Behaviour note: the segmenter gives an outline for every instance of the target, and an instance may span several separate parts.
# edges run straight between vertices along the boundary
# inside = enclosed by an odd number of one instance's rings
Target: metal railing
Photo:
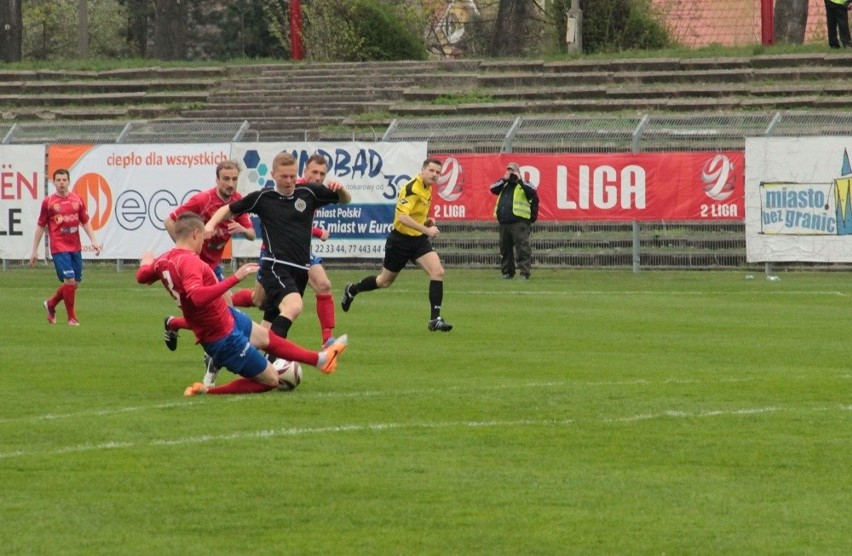
[[[429,141],[429,151],[448,154],[467,152],[491,153],[502,152],[531,153],[604,153],[742,150],[747,136],[807,136],[852,135],[852,112],[808,112],[780,111],[771,112],[672,114],[644,114],[631,116],[611,115],[562,115],[526,117],[452,118],[434,118],[394,120],[382,138],[386,141]]]
[[[771,136],[783,137],[852,136],[852,112],[778,112],[616,115],[561,115],[526,117],[503,116],[492,117],[401,119],[393,121],[377,139],[388,141],[428,141],[430,153],[618,153],[744,150],[746,137]],[[611,267],[630,268],[745,268],[745,232],[743,222],[697,222],[611,223],[561,223],[538,227],[533,239],[538,264],[545,266]],[[49,122],[0,125],[2,144],[111,143],[159,143],[238,142],[258,139],[248,122],[151,121],[147,122]],[[449,264],[493,266],[496,254],[496,231],[487,223],[454,223],[454,242],[440,246]],[[329,259],[333,267],[348,263]],[[364,259],[350,263],[364,264]]]

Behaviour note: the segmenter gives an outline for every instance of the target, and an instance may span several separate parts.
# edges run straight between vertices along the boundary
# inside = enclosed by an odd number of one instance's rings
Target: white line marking
[[[752,382],[757,378],[736,378],[732,377],[709,381],[673,378],[657,381],[641,379],[618,381],[592,381],[586,382],[570,381],[521,382],[485,387],[478,387],[479,391],[487,391],[514,390],[534,388],[541,389],[613,386],[651,386],[659,384],[693,384],[710,383],[714,384]],[[202,402],[198,399],[182,399],[179,401],[155,404],[148,406],[136,406],[90,410],[76,412],[0,418],[0,425],[13,423],[51,421],[90,417],[103,417],[119,414],[163,409],[190,408]],[[469,391],[469,385],[456,385],[437,388],[426,388],[406,390],[339,392],[341,391],[299,393],[302,399],[315,398],[353,399],[389,396],[397,397],[404,396],[430,395]],[[222,403],[249,403],[259,399],[254,396],[221,396]]]
[[[476,428],[553,426],[561,427],[578,424],[574,419],[554,420],[545,420],[485,421],[463,421],[416,423],[376,423],[359,425],[355,424],[309,428],[282,428],[225,434],[134,442],[123,442],[113,441],[95,444],[85,444],[62,447],[50,450],[19,450],[11,452],[0,452],[0,460],[23,457],[48,457],[73,453],[142,447],[169,446],[182,446],[223,441],[236,441],[291,436],[298,436],[355,432],[415,429]],[[746,415],[761,415],[786,411],[800,411],[800,408],[761,407],[693,412],[670,410],[655,413],[615,418],[599,418],[598,422],[614,424],[667,418],[674,419]],[[812,408],[809,410],[822,412],[834,410],[852,411],[852,405]]]

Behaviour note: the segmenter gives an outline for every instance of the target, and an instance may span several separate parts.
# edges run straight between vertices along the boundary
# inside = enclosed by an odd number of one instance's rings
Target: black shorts
[[[260,308],[265,311],[277,310],[283,298],[290,293],[296,293],[303,294],[308,282],[308,269],[265,260],[262,266],[263,270],[260,280],[266,294],[266,300]]]
[[[398,273],[404,268],[408,261],[414,262],[422,256],[433,251],[429,237],[425,235],[415,236],[409,236],[394,230],[387,237],[383,262],[383,267],[392,272]]]

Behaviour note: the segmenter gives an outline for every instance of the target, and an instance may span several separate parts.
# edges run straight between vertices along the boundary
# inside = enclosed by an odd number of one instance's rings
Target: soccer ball
[[[279,358],[272,363],[273,367],[279,375],[279,384],[278,389],[284,391],[289,391],[293,390],[300,384],[302,377],[302,372],[301,365],[297,362]]]

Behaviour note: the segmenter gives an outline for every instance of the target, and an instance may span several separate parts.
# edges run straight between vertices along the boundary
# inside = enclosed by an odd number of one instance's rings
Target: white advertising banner
[[[43,145],[25,146],[0,145],[0,259],[29,259],[31,252],[35,228],[41,204],[44,198],[45,170],[45,149]],[[43,242],[38,251],[40,259],[44,256]]]
[[[747,256],[747,262],[852,262],[852,226],[852,169],[848,155],[852,147],[852,137],[795,137],[791,138],[747,138],[745,154],[745,201]]]
[[[215,186],[215,168],[218,163],[229,158],[230,143],[215,144],[63,145],[50,146],[48,153],[48,173],[59,167],[70,169],[72,189],[84,199],[98,240],[105,246],[101,257],[111,259],[138,259],[146,249],[159,254],[173,247],[173,242],[163,226],[163,221],[171,211],[196,193]],[[84,258],[94,258],[94,254],[89,247],[88,238],[83,235]]]
[[[331,236],[325,243],[315,239],[311,249],[317,256],[330,258],[339,257],[359,257],[382,258],[385,240],[393,220],[393,213],[400,186],[417,174],[427,156],[427,142],[393,143],[352,142],[348,143],[322,143],[300,142],[296,143],[236,143],[232,145],[232,157],[243,165],[238,190],[244,195],[257,189],[274,184],[271,175],[273,157],[284,151],[292,153],[298,162],[298,174],[302,175],[308,157],[315,153],[321,153],[329,163],[328,178],[334,178],[344,183],[352,195],[352,203],[345,205],[334,204],[318,209],[315,215],[315,225],[328,230]],[[234,242],[234,255],[241,257],[257,257],[259,244],[246,242]]]

